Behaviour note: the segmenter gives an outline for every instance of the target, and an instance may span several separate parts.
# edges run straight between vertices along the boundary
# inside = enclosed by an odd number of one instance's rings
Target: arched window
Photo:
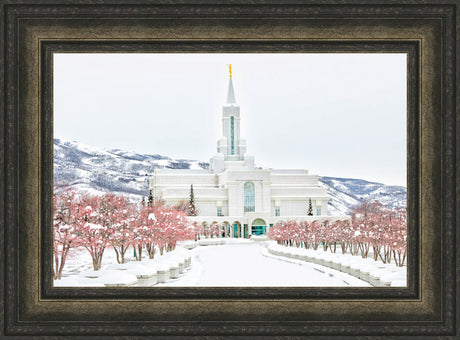
[[[231,116],[230,121],[231,119],[231,128],[230,126],[231,130],[231,155],[234,155],[234,146],[235,142],[234,133],[234,116]]]
[[[255,188],[253,183],[251,182],[246,182],[244,185],[244,211],[247,212],[254,212],[255,210]]]

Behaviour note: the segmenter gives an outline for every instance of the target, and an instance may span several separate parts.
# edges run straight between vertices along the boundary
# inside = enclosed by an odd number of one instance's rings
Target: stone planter
[[[299,260],[305,261],[307,262],[311,262],[311,261],[310,257],[306,254],[302,254],[304,255],[299,255]]]
[[[309,261],[313,263],[316,263],[317,265],[318,261],[316,254],[310,254],[309,257],[310,260]]]
[[[183,273],[185,268],[185,259],[182,259],[179,263],[179,273]]]
[[[373,270],[367,267],[364,267],[359,269],[359,278],[364,281],[369,282],[370,280],[370,271]]]
[[[392,283],[391,281],[381,280],[380,280],[382,288],[383,287],[390,287]]]
[[[360,269],[356,263],[352,263],[350,266],[349,274],[351,275],[359,278],[360,273]]]
[[[179,269],[179,264],[180,263],[174,262],[170,264],[170,278],[174,279],[179,277],[180,272]]]
[[[117,274],[114,270],[113,273],[107,273],[102,277],[103,281],[105,287],[129,287],[134,286],[138,283],[137,278],[135,275],[127,273],[122,275]]]
[[[296,259],[303,260],[305,260],[305,256],[307,256],[303,253],[299,252],[296,254]]]
[[[332,260],[332,268],[336,270],[341,270],[341,263],[340,259],[337,258]]]
[[[169,266],[161,266],[158,268],[157,275],[157,282],[159,283],[163,283],[170,279],[170,270]]]
[[[281,254],[279,250],[275,249],[274,250],[270,250],[270,251],[273,255],[280,256],[280,254]]]
[[[324,266],[331,268],[332,268],[333,264],[333,260],[330,258],[325,258],[323,262],[324,264]]]
[[[326,254],[322,252],[321,253],[320,252],[316,258],[316,256],[314,257],[318,260],[318,264],[320,265],[327,266],[326,262],[327,260]]]
[[[144,287],[149,287],[155,285],[157,282],[157,274],[156,272],[153,274],[148,275],[144,274],[138,275],[137,276],[138,283],[137,286]]]
[[[352,260],[350,259],[345,259],[341,264],[340,270],[345,273],[350,274],[351,270]]]
[[[379,287],[377,286],[382,286],[382,284],[380,280],[380,278],[382,274],[382,270],[378,269],[371,272],[370,271],[369,278],[369,283],[374,286]]]

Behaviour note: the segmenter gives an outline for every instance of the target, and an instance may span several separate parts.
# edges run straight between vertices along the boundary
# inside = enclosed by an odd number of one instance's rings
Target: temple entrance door
[[[266,231],[266,224],[264,220],[260,219],[257,219],[253,221],[251,228],[251,234],[254,235],[265,235]]]
[[[233,237],[236,238],[242,237],[242,227],[240,223],[238,222],[233,224]]]
[[[223,222],[224,230],[224,237],[229,237],[231,234],[231,224],[230,226],[229,222]]]

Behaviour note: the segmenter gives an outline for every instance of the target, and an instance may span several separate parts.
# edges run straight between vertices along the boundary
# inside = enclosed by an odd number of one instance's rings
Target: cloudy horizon
[[[228,64],[232,64],[236,100],[241,109],[241,138],[246,139],[248,153],[255,155],[256,165],[274,168],[304,168],[321,176],[356,178],[393,185],[406,185],[406,83],[406,55],[401,53],[287,54],[83,54],[54,54],[54,137],[73,140],[106,149],[120,149],[146,154],[158,154],[174,158],[208,161],[216,151],[216,143],[221,133],[221,109],[226,97],[228,82]]]

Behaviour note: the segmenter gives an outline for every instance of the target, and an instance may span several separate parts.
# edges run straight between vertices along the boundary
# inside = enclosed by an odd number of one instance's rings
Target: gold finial
[[[229,68],[229,75],[231,79],[232,77],[232,73],[231,64],[228,64]]]

